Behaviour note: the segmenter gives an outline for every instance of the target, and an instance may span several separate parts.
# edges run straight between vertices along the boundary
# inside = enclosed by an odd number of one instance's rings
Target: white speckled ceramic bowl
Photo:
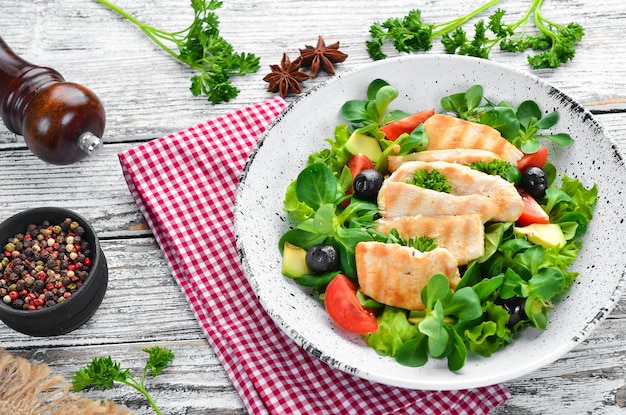
[[[331,366],[370,380],[400,387],[433,390],[451,390],[477,387],[506,381],[526,374],[558,359],[586,338],[605,318],[620,297],[626,268],[626,246],[624,239],[626,208],[626,172],[623,155],[592,115],[566,95],[538,78],[490,61],[452,55],[419,55],[376,62],[340,75],[304,96],[281,115],[260,141],[249,160],[239,186],[235,211],[237,240],[246,275],[264,307],[278,325],[299,345]],[[331,323],[322,305],[303,288],[281,275],[281,258],[276,244],[289,225],[282,204],[286,187],[304,167],[309,154],[327,146],[323,139],[333,136],[334,126],[345,122],[339,116],[339,108],[349,99],[364,99],[367,86],[374,78],[382,78],[397,88],[401,94],[391,106],[411,112],[433,106],[440,110],[439,101],[442,96],[464,91],[474,84],[483,84],[485,96],[493,101],[506,100],[516,104],[528,99],[536,100],[544,111],[558,110],[561,117],[554,132],[569,132],[575,141],[572,147],[551,149],[551,158],[560,172],[579,179],[587,187],[599,184],[599,199],[594,218],[585,236],[583,249],[571,269],[581,273],[569,294],[549,315],[549,325],[543,333],[529,328],[507,348],[488,358],[470,358],[463,369],[457,373],[448,372],[445,361],[431,360],[426,366],[419,368],[403,367],[390,358],[379,355],[358,336],[350,335]]]

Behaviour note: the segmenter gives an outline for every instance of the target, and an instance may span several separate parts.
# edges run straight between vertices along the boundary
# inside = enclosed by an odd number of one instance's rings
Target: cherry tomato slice
[[[548,158],[548,151],[547,147],[542,145],[537,152],[524,155],[517,163],[517,167],[523,175],[524,171],[531,167],[538,167],[543,168],[547,162]]]
[[[404,133],[409,134],[418,126],[435,113],[435,109],[428,109],[420,112],[387,124],[381,127],[381,131],[385,134],[386,138],[391,141],[395,141],[398,137]]]
[[[354,154],[346,164],[351,173],[353,180],[361,171],[374,168],[374,163],[370,160],[368,156],[362,153]]]
[[[346,165],[350,171],[353,181],[358,174],[364,170],[372,169],[375,167],[373,162],[370,160],[368,156],[362,153],[357,153],[350,158]],[[347,195],[351,195],[354,191],[352,183],[350,187],[346,192]],[[349,198],[342,202],[341,206],[345,208],[350,202]]]
[[[325,307],[327,312],[331,318],[338,326],[351,333],[358,334],[364,334],[377,331],[378,327],[377,319],[371,311],[360,304],[356,296],[356,286],[344,274],[338,274],[329,284],[326,289],[324,299]]]
[[[549,224],[549,216],[541,207],[536,201],[536,200],[529,195],[520,192],[520,194],[524,203],[524,208],[522,213],[517,220],[517,224],[521,226],[527,226],[535,223],[540,224]]]

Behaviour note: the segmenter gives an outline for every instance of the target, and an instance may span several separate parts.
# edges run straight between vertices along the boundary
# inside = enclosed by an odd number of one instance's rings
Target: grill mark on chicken
[[[490,151],[499,155],[499,158],[506,160],[514,164],[523,157],[523,153],[519,149],[502,137],[500,133],[492,127],[468,121],[458,118],[442,114],[436,114],[428,118],[424,123],[424,128],[429,138],[429,144],[426,150],[455,149],[481,149]]]
[[[484,227],[480,214],[466,214],[468,215],[432,216],[406,216],[397,218],[379,219],[375,229],[385,235],[395,228],[401,237],[406,240],[411,238],[415,239],[421,236],[427,236],[434,239],[438,247],[448,249],[455,258],[459,265],[464,265],[484,254]]]
[[[440,150],[427,150],[400,156],[392,156],[388,157],[388,168],[391,173],[397,170],[402,163],[412,161],[422,161],[426,162],[439,161],[444,161],[452,163],[467,164],[482,161],[491,161],[495,159],[500,159],[499,155],[491,151],[479,149],[442,149]]]
[[[379,242],[362,242],[357,244],[355,253],[357,272],[360,289],[364,294],[381,303],[396,307],[412,310],[424,310],[424,305],[421,300],[421,292],[432,275],[443,274],[449,279],[451,288],[455,288],[460,279],[456,261],[448,249],[438,248],[428,252],[421,252],[413,248],[399,245]]]

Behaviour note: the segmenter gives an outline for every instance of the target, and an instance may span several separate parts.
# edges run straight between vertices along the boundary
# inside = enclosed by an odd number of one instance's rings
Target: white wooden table
[[[229,103],[213,106],[204,99],[192,97],[188,89],[191,72],[170,58],[132,25],[92,0],[36,0],[19,2],[0,0],[0,36],[25,60],[57,69],[68,80],[86,85],[102,99],[108,115],[104,151],[98,158],[69,166],[49,166],[32,155],[21,139],[0,124],[0,220],[31,206],[58,206],[71,208],[87,218],[97,229],[110,267],[110,287],[99,310],[86,325],[72,333],[56,338],[30,338],[0,324],[0,346],[13,353],[52,365],[53,370],[68,377],[96,356],[110,355],[128,367],[139,369],[145,356],[141,348],[157,345],[170,347],[177,355],[167,375],[150,380],[149,388],[166,414],[244,414],[243,406],[202,333],[168,269],[162,255],[128,191],[116,156],[120,151],[272,96],[262,78],[286,51],[295,58],[300,47],[314,45],[319,34],[331,42],[338,41],[349,58],[337,68],[338,72],[370,62],[364,46],[371,23],[404,14],[418,6],[427,22],[442,22],[478,6],[469,0],[412,1],[328,0],[229,0],[218,11],[223,35],[239,51],[252,52],[262,59],[259,73],[235,80],[242,93]],[[522,378],[507,383],[513,398],[494,413],[515,414],[577,413],[611,414],[626,413],[626,314],[620,305],[589,339],[555,363]],[[557,22],[577,21],[587,30],[574,61],[555,70],[533,71],[593,111],[623,150],[626,146],[626,9],[623,0],[547,0],[543,12]],[[170,30],[186,27],[192,16],[188,1],[156,0],[149,2],[118,0],[117,4],[145,22]],[[88,397],[113,399],[141,415],[152,413],[140,396],[124,386],[110,390],[87,392]],[[524,56],[494,51],[491,59],[530,72]],[[530,2],[513,0],[501,3],[511,17],[518,16]],[[324,75],[305,83],[305,90],[324,80]]]

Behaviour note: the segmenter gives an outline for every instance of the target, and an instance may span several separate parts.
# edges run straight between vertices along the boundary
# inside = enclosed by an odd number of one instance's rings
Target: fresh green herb
[[[515,184],[519,183],[521,179],[521,174],[519,170],[508,161],[497,159],[487,161],[479,161],[468,164],[469,167],[473,169],[490,175],[499,176],[508,181]]]
[[[512,25],[505,25],[500,21],[505,12],[499,9],[494,16],[490,27],[498,34],[498,27],[504,28],[505,32],[502,32],[500,45],[501,49],[513,52],[521,52],[527,49],[540,50],[543,52],[533,56],[528,56],[528,61],[532,68],[555,68],[568,61],[574,59],[576,43],[580,41],[584,35],[584,29],[578,24],[573,22],[564,25],[553,22],[544,17],[540,10],[545,0],[533,0],[524,17]],[[540,33],[531,35],[527,34],[526,20],[532,15],[535,27]],[[515,36],[514,32],[521,26],[522,30]]]
[[[428,252],[433,250],[437,248],[436,242],[434,238],[423,235],[416,238],[409,238],[406,243],[408,247],[409,246],[421,252]]]
[[[323,274],[317,275],[313,274],[309,275],[305,275],[295,279],[294,280],[297,284],[302,286],[309,287],[312,293],[319,294],[323,294],[327,286],[340,272],[329,272]]]
[[[541,145],[541,139],[548,139],[553,143],[560,146],[567,146],[572,145],[573,141],[570,135],[565,133],[553,134],[541,134],[540,131],[549,129],[557,124],[560,116],[556,110],[544,116],[541,110],[536,102],[529,100],[521,103],[516,112],[520,127],[519,135],[511,141],[512,143],[520,148],[526,153],[533,153],[539,149]]]
[[[373,229],[368,229],[368,231],[374,240],[381,242],[398,244],[404,246],[411,247],[421,252],[428,252],[437,248],[437,244],[435,239],[431,237],[423,235],[416,238],[403,239],[396,228],[393,228],[385,235]]]
[[[414,171],[413,179],[407,180],[407,183],[415,185],[423,188],[445,193],[451,193],[452,189],[446,177],[439,170],[435,169],[429,170],[423,169]]]
[[[157,415],[162,415],[156,403],[147,390],[145,386],[145,382],[148,372],[154,377],[161,373],[161,371],[169,365],[174,358],[174,354],[168,349],[155,346],[151,348],[141,349],[145,352],[149,354],[142,376],[139,380],[132,376],[129,369],[122,370],[119,362],[113,361],[111,356],[95,358],[85,367],[74,373],[72,383],[74,392],[78,392],[92,385],[99,389],[113,388],[115,381],[124,384],[138,391],[143,394],[153,408]]]
[[[345,165],[352,155],[345,147],[345,145],[353,131],[365,133],[384,141],[385,135],[379,128],[391,117],[398,119],[405,113],[393,115],[386,114],[389,105],[398,95],[397,89],[389,85],[385,80],[376,79],[368,87],[366,100],[349,100],[341,107],[340,116],[351,124],[341,124],[336,127],[334,133],[334,139],[325,139],[331,146],[313,153],[309,156],[307,165],[318,163],[326,164],[337,177],[349,180],[348,187],[352,181],[351,176]]]
[[[478,293],[487,311],[487,305],[492,308],[502,306],[495,304],[498,299],[505,300],[515,297],[523,298],[526,317],[512,328],[495,327],[492,319],[464,324],[466,339],[471,349],[485,355],[489,355],[502,345],[507,344],[511,335],[522,330],[529,325],[543,331],[547,323],[547,312],[553,307],[552,300],[566,293],[578,274],[567,270],[580,251],[581,243],[577,239],[584,234],[593,215],[593,211],[597,202],[597,186],[587,189],[578,181],[563,175],[561,187],[552,186],[548,189],[545,204],[541,206],[550,214],[550,222],[559,224],[567,241],[566,246],[547,249],[529,242],[522,236],[516,236],[510,223],[499,223],[489,224],[485,230],[485,255],[468,266],[456,289],[471,285]],[[478,333],[487,329],[483,325],[491,326],[491,334],[487,337],[482,337],[481,344],[474,344]],[[493,281],[488,286],[484,281]],[[486,284],[479,289],[479,284]],[[486,341],[490,346],[482,344]]]
[[[330,148],[325,148],[317,152],[310,154],[308,160],[307,165],[311,165],[317,163],[322,163],[328,166],[338,178],[339,177],[349,159],[353,156],[345,147],[345,145],[351,134],[348,124],[342,124],[335,127],[334,135],[334,139],[329,138],[325,140],[330,144]],[[350,175],[350,182],[352,181]]]
[[[549,129],[556,125],[559,119],[558,111],[554,111],[544,116],[536,101],[529,100],[522,102],[517,109],[511,104],[505,101],[495,104],[485,99],[486,103],[483,103],[483,88],[479,85],[474,85],[465,92],[457,93],[442,98],[440,102],[443,108],[458,113],[461,118],[471,121],[491,126],[497,130],[513,144],[528,154],[536,152],[542,146],[542,140],[546,139],[559,146],[570,146],[573,141],[570,135],[566,133],[550,134],[540,132]]]
[[[522,298],[526,298],[525,305],[525,312],[530,322],[539,330],[544,330],[547,324],[547,312],[552,306],[551,299],[562,293],[566,286],[565,274],[557,267],[548,267],[550,268],[537,269],[530,279],[526,281],[511,268],[507,269],[504,274],[505,278],[500,293],[500,298],[507,299],[517,296]],[[525,252],[530,256],[540,257],[544,254],[540,246],[534,246]]]
[[[481,109],[481,104],[483,100],[483,89],[481,85],[474,85],[466,91],[453,94],[441,98],[440,103],[445,110],[454,111],[463,119],[479,122],[475,114],[480,115]]]
[[[396,308],[389,306],[385,306],[383,312],[378,318],[379,327],[376,332],[367,335],[367,344],[381,354],[393,357],[397,355],[398,351],[403,344],[420,335],[415,325],[408,322],[408,314],[407,310]],[[423,355],[424,362],[428,359],[427,355]]]
[[[503,0],[492,0],[482,6],[464,16],[456,18],[446,22],[435,24],[425,23],[422,19],[420,9],[411,10],[404,18],[390,18],[381,23],[374,23],[370,28],[370,32],[372,39],[366,42],[366,47],[371,58],[377,60],[388,57],[382,52],[382,47],[387,40],[391,40],[395,48],[400,52],[429,51],[432,47],[432,41],[440,37],[461,27],[470,20]]]
[[[524,14],[518,21],[508,24],[503,21],[505,14],[504,9],[498,9],[488,17],[487,23],[483,18],[474,24],[474,37],[470,38],[463,27],[470,20],[496,5],[502,0],[492,0],[464,16],[442,23],[433,24],[424,22],[418,9],[411,10],[404,18],[390,18],[382,23],[374,23],[370,28],[371,40],[366,41],[366,47],[371,58],[377,60],[387,58],[382,49],[386,40],[390,39],[398,52],[427,51],[431,49],[433,40],[440,38],[446,53],[465,55],[488,59],[492,48],[499,44],[501,49],[512,52],[523,52],[529,49],[542,51],[534,56],[528,56],[528,62],[534,69],[545,68],[555,68],[573,59],[576,45],[583,38],[584,29],[578,23],[559,24],[545,18],[541,11],[544,0],[533,0]],[[528,22],[531,18],[538,34],[527,34],[529,26]]]
[[[385,305],[363,294],[360,289],[357,289],[357,291],[356,295],[359,302],[359,303],[365,307],[375,309],[379,309],[381,310],[386,307]]]
[[[191,78],[191,91],[194,96],[206,95],[209,101],[214,104],[230,100],[238,95],[239,91],[231,82],[230,78],[234,75],[242,76],[256,72],[259,68],[259,58],[252,54],[234,52],[231,44],[220,35],[219,21],[215,11],[222,6],[222,2],[218,0],[190,0],[195,15],[193,22],[185,29],[171,32],[158,29],[142,22],[117,6],[106,0],[95,0],[136,25],[156,44],[180,62],[199,72]],[[173,43],[178,50],[177,53],[165,43]]]
[[[563,230],[568,240],[578,238],[585,233],[593,215],[593,211],[598,199],[598,190],[596,184],[590,189],[585,189],[579,181],[563,174],[562,180],[562,184],[560,188],[551,187],[547,189],[545,202],[542,206],[545,211],[549,214],[551,223],[558,223]]]
[[[409,114],[402,112],[397,112],[387,115],[387,110],[391,102],[397,98],[398,94],[398,90],[381,79],[376,79],[369,84],[367,91],[367,100],[350,100],[344,103],[340,110],[341,117],[347,121],[351,122],[354,127],[359,127],[358,131],[363,133],[367,132],[374,136],[380,136],[385,135],[381,132],[377,131],[384,123],[403,118]]]
[[[480,20],[474,24],[474,35],[473,39],[468,38],[466,32],[461,28],[456,28],[452,34],[446,33],[441,36],[441,41],[444,47],[445,52],[449,54],[455,54],[471,56],[488,59],[491,50],[498,40],[488,38],[486,33],[487,27],[484,20]]]

